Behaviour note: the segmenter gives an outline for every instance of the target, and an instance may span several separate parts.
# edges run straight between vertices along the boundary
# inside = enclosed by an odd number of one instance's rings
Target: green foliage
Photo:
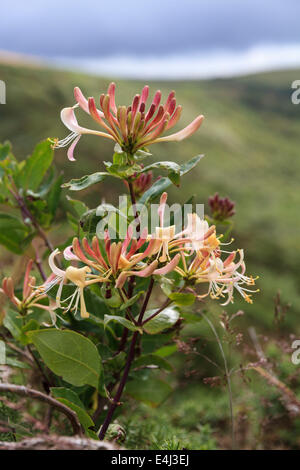
[[[116,322],[120,324],[126,328],[132,331],[137,331],[142,332],[142,330],[140,327],[136,326],[130,321],[125,318],[120,316],[110,315],[105,315],[104,319],[104,323],[106,326],[109,322],[113,321]]]
[[[70,408],[75,411],[77,415],[80,422],[86,431],[88,431],[90,427],[94,426],[94,422],[85,410],[84,404],[81,401],[77,394],[73,390],[62,387],[51,387],[51,393],[53,397]]]
[[[73,179],[70,181],[62,185],[62,188],[66,188],[73,191],[79,191],[87,188],[97,183],[104,181],[104,180],[108,175],[108,173],[102,172],[98,172],[90,175],[86,175],[78,179]]]
[[[142,328],[149,334],[156,334],[161,332],[166,329],[171,327],[178,321],[179,317],[179,312],[173,307],[167,307],[160,313],[146,323]],[[145,311],[144,320],[146,320],[152,316],[156,311],[155,309]]]
[[[74,331],[51,329],[42,330],[30,332],[30,338],[48,367],[56,374],[62,377],[68,382],[76,386],[88,384],[98,389],[102,366],[100,357],[96,347],[90,340],[79,334]]]
[[[25,191],[29,189],[33,191],[36,191],[42,182],[47,171],[52,163],[54,154],[53,150],[49,141],[43,141],[36,146],[31,156],[19,164],[20,168],[16,175],[15,179],[18,186],[23,188]]]
[[[14,253],[21,254],[31,240],[29,236],[30,232],[29,227],[24,224],[19,218],[10,214],[4,213],[0,213],[0,244],[1,244]]]

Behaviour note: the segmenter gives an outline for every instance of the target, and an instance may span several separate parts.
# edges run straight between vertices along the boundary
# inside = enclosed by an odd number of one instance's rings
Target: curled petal
[[[178,263],[179,263],[181,257],[182,256],[178,253],[171,261],[162,268],[157,269],[152,273],[155,274],[160,275],[164,275],[174,270]]]
[[[69,148],[67,152],[67,156],[70,162],[71,161],[76,161],[76,159],[74,157],[74,152],[75,148],[81,137],[81,135],[78,135],[73,142]]]
[[[78,122],[75,115],[73,107],[67,107],[69,108],[64,108],[61,112],[61,119],[64,124],[68,129],[77,134],[90,134],[102,136],[108,138],[112,140],[114,140],[114,138],[110,135],[102,132],[89,129],[79,126]]]
[[[65,259],[68,260],[73,260],[80,261],[80,259],[73,253],[73,249],[72,245],[67,247],[66,247],[63,253]]]
[[[74,90],[74,95],[75,99],[78,104],[85,112],[89,114],[88,102],[86,98],[84,96],[82,92],[79,87],[75,87]]]
[[[151,275],[155,270],[159,261],[155,260],[152,263],[142,270],[138,271],[123,271],[119,276],[116,282],[116,288],[122,288],[124,285],[126,281],[127,277],[131,276],[132,275],[139,277],[147,277]]]
[[[57,276],[64,279],[65,273],[66,272],[56,266],[54,262],[55,257],[61,252],[57,249],[55,249],[50,255],[48,259],[49,265],[52,272]]]

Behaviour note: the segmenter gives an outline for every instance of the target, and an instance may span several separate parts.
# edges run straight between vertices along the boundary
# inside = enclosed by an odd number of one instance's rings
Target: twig
[[[140,221],[139,216],[136,205],[136,199],[134,190],[133,186],[131,182],[128,182],[129,190],[134,213],[134,217],[136,222],[136,227],[137,239],[141,238],[140,237]]]
[[[268,371],[262,367],[258,365],[253,365],[249,364],[249,365],[245,367],[245,371],[250,369],[254,370],[267,380],[268,383],[278,389],[282,395],[284,399],[284,404],[288,411],[298,415],[300,414],[300,401],[292,390],[291,390],[281,381],[273,374]]]
[[[103,440],[109,425],[111,422],[115,410],[120,403],[120,401],[124,388],[126,384],[130,369],[132,363],[135,355],[135,347],[139,333],[137,330],[133,335],[132,338],[128,355],[127,360],[122,377],[119,384],[116,394],[109,408],[107,415],[103,424],[100,430],[99,436],[99,440]],[[154,279],[151,277],[150,283],[138,318],[138,325],[141,325],[142,323],[143,316],[145,312],[151,295],[154,283]]]
[[[6,392],[15,393],[21,396],[32,398],[43,402],[55,408],[66,416],[69,420],[72,426],[75,435],[82,436],[82,430],[81,425],[78,420],[76,413],[65,405],[61,403],[55,399],[47,395],[36,390],[31,389],[24,386],[20,386],[12,384],[6,383],[0,383],[0,392]]]

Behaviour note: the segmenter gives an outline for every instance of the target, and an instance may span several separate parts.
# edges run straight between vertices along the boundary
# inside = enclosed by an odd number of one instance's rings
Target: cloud
[[[286,68],[300,68],[300,44],[280,45],[268,45],[264,44],[252,47],[242,51],[218,50],[207,52],[199,51],[195,53],[181,54],[174,54],[162,56],[148,56],[144,57],[129,55],[110,56],[99,59],[92,58],[76,59],[68,57],[53,59],[50,64],[63,68],[75,69],[94,74],[110,77],[152,79],[187,79],[208,78],[227,77],[237,75],[241,75],[263,71]]]
[[[246,50],[258,43],[279,43],[286,44],[300,42],[299,33],[300,1],[296,0],[228,0],[186,0],[176,3],[172,0],[116,0],[109,2],[102,0],[52,0],[21,2],[17,0],[11,0],[1,5],[1,16],[0,43],[2,49],[50,57],[65,56],[97,58],[114,55],[146,55],[150,56],[185,53],[187,51],[213,51],[217,49]]]

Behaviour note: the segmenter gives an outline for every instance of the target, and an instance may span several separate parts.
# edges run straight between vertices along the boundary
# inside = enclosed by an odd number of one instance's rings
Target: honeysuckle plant
[[[46,394],[69,408],[81,432],[95,439],[103,439],[125,399],[124,395],[143,401],[143,390],[155,387],[156,392],[152,404],[156,406],[171,393],[171,387],[157,375],[157,369],[169,373],[173,369],[166,358],[159,353],[160,347],[179,336],[183,321],[194,321],[204,302],[211,299],[226,307],[238,295],[251,304],[256,279],[247,275],[243,249],[233,248],[233,242],[217,232],[218,224],[227,222],[234,214],[234,205],[228,198],[222,199],[217,194],[209,200],[211,214],[204,218],[191,208],[186,214],[182,207],[176,215],[181,217],[179,225],[169,214],[167,188],[173,184],[179,187],[181,178],[198,164],[202,154],[184,163],[169,161],[146,163],[151,157],[148,147],[157,142],[178,142],[196,133],[204,118],[200,114],[186,128],[171,134],[167,132],[178,123],[182,110],[176,103],[174,91],[169,94],[165,103],[161,105],[161,91],[156,92],[147,109],[149,87],[145,86],[133,99],[129,106],[117,106],[115,100],[115,86],[112,82],[97,104],[94,98],[86,98],[77,86],[74,91],[76,104],[61,111],[61,120],[72,133],[62,140],[52,139],[41,143],[25,162],[17,162],[8,144],[1,146],[1,200],[10,210],[0,214],[0,220],[8,235],[0,233],[0,243],[15,253],[30,258],[24,276],[22,289],[18,290],[12,275],[2,280],[2,339],[8,344],[13,341],[28,349],[41,374]],[[82,176],[65,183],[51,171],[54,148],[68,147],[67,156],[74,163],[74,148],[84,133],[115,141],[112,161],[103,162],[105,171]],[[64,205],[73,236],[53,246],[49,232],[58,210],[61,187],[77,192],[100,183],[107,178],[121,180],[128,204],[118,208],[104,202],[99,205],[99,185],[95,191],[95,208],[90,209],[81,201],[68,196]],[[97,128],[90,129],[80,126],[76,117],[77,107],[89,114]],[[142,214],[155,203],[155,224],[151,219],[153,211],[146,221]],[[146,336],[155,336],[156,342],[148,342],[147,354],[143,349]],[[163,176],[153,177],[157,170],[167,171]],[[30,275],[34,266],[37,272],[36,276]],[[192,311],[189,317],[183,315],[188,310]],[[15,348],[7,353],[17,354]]]

